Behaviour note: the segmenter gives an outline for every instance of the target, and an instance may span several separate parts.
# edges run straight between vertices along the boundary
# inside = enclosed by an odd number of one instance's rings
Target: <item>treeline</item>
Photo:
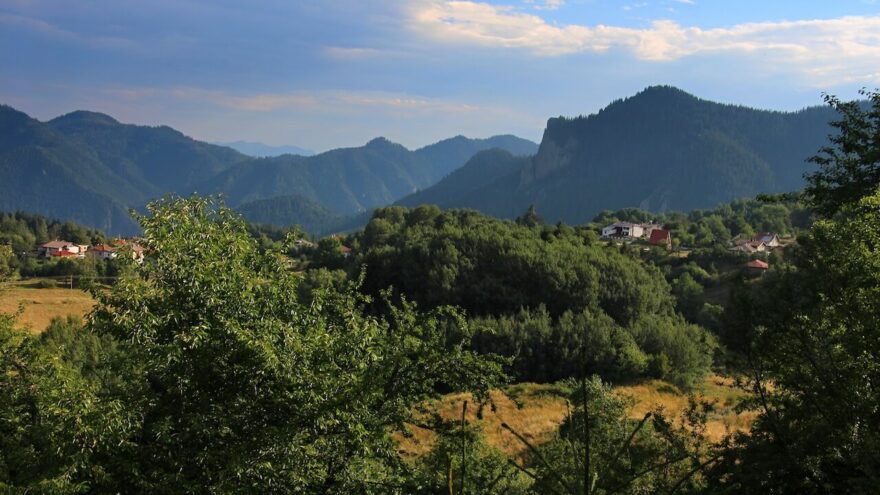
[[[63,240],[85,245],[92,245],[105,242],[106,238],[103,232],[73,222],[47,218],[40,215],[22,212],[8,213],[0,213],[0,279],[5,278],[43,276],[111,277],[118,273],[118,267],[112,261],[104,262],[96,262],[90,259],[82,260],[57,259],[47,260],[38,260],[35,255],[38,246],[53,240]]]
[[[470,210],[441,211],[433,205],[414,208],[390,207],[377,210],[365,229],[346,240],[355,253],[348,258],[314,257],[315,267],[348,269],[348,279],[359,282],[359,290],[379,302],[384,297],[407,299],[425,310],[450,305],[464,310],[476,332],[472,346],[481,353],[502,355],[513,360],[508,370],[517,381],[553,382],[585,372],[620,381],[649,376],[666,379],[688,388],[701,381],[711,367],[715,340],[705,330],[689,323],[675,313],[675,299],[659,270],[635,256],[598,242],[596,235],[587,227],[543,226],[525,216],[519,223],[494,219]],[[326,270],[306,272],[307,285],[317,285],[318,279],[337,284],[344,276],[331,277]],[[334,252],[333,248],[318,246],[318,252]]]

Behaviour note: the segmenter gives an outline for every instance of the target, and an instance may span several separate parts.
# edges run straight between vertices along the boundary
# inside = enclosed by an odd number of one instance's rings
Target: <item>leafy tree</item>
[[[11,246],[7,244],[0,244],[0,282],[1,282],[13,276],[17,271],[17,266],[16,259]]]
[[[639,421],[627,417],[632,401],[615,395],[608,385],[593,377],[593,379],[567,382],[571,391],[569,398],[574,407],[555,439],[539,447],[532,446],[535,483],[532,489],[533,493],[547,493],[568,495],[662,493],[672,493],[676,491],[698,491],[703,484],[701,473],[704,467],[716,460],[701,458],[703,442],[702,437],[708,406],[692,402],[686,416],[688,428],[677,427],[658,410],[647,414]]]
[[[717,471],[717,485],[735,493],[872,493],[880,482],[880,463],[876,454],[880,446],[880,421],[877,412],[880,396],[874,384],[880,380],[880,346],[876,335],[880,326],[880,192],[853,203],[840,203],[839,219],[817,221],[809,235],[800,239],[800,248],[790,253],[791,264],[768,274],[754,291],[740,290],[727,313],[728,341],[740,348],[758,398],[754,404],[761,413],[749,435],[741,435],[729,444],[728,460]],[[824,198],[841,198],[833,194]]]
[[[289,270],[280,253],[262,252],[234,212],[203,198],[187,199],[168,199],[149,205],[150,216],[141,218],[145,246],[154,253],[149,262],[135,266],[109,291],[94,291],[99,303],[86,329],[99,338],[112,338],[126,351],[102,364],[118,371],[118,386],[89,378],[83,366],[65,366],[65,359],[43,359],[33,348],[33,339],[6,332],[0,335],[0,412],[13,422],[2,422],[3,464],[17,467],[0,472],[0,481],[13,491],[41,490],[45,486],[57,487],[56,491],[180,493],[255,492],[290,493],[388,493],[405,472],[390,433],[413,420],[414,406],[434,397],[439,389],[473,390],[479,400],[501,380],[500,362],[467,352],[468,339],[451,339],[446,330],[449,317],[466,329],[459,314],[441,307],[429,314],[419,313],[408,302],[390,309],[386,320],[362,315],[363,299],[354,294],[321,290],[309,306],[297,299],[299,275]],[[17,372],[22,363],[36,372]],[[63,347],[46,344],[64,355]],[[63,332],[46,339],[58,340]]]
[[[814,209],[819,213],[827,217],[833,216],[846,205],[858,202],[863,197],[873,194],[880,184],[880,98],[880,92],[861,90],[860,94],[868,98],[870,106],[866,108],[860,101],[843,102],[835,96],[825,95],[825,102],[839,113],[840,119],[832,124],[839,134],[829,136],[830,144],[820,150],[819,154],[810,159],[819,166],[821,170],[806,176],[808,184],[805,191]]]
[[[427,455],[417,461],[415,471],[409,482],[412,486],[409,493],[445,495],[451,492],[462,495],[471,494],[505,494],[514,495],[528,493],[531,480],[511,465],[509,459],[502,451],[486,444],[479,426],[456,421],[440,422],[436,429],[438,436],[438,442]],[[467,403],[464,406],[466,412]]]
[[[537,212],[534,205],[530,205],[526,212],[522,215],[516,218],[515,222],[520,225],[531,227],[536,227],[544,224],[544,220]]]

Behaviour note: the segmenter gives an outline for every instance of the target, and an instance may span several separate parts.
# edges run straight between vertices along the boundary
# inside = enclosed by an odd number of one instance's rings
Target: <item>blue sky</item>
[[[0,100],[43,120],[77,109],[104,111],[125,122],[170,125],[198,139],[217,141],[245,140],[302,146],[317,150],[360,145],[379,134],[413,148],[458,134],[481,137],[508,132],[539,141],[547,117],[590,113],[653,84],[672,84],[707,99],[787,111],[821,103],[823,91],[852,99],[859,87],[880,87],[880,4],[876,0],[828,1],[674,0],[613,1],[593,0],[491,0],[475,1],[267,0],[263,1],[127,0],[0,0]]]

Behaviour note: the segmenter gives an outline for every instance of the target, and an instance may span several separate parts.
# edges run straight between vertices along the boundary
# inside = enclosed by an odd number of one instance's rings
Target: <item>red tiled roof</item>
[[[100,244],[91,248],[90,250],[94,251],[105,252],[115,252],[116,248],[113,247],[105,244]]]
[[[51,254],[51,256],[56,257],[67,257],[74,256],[75,258],[79,254],[75,253],[69,251],[63,250],[62,251],[58,251]]]
[[[664,229],[653,229],[649,239],[649,243],[657,245],[662,244],[666,244],[671,241],[671,236],[669,231]]]
[[[747,267],[752,268],[759,269],[763,269],[765,270],[769,268],[769,264],[761,260],[753,260],[747,263]]]

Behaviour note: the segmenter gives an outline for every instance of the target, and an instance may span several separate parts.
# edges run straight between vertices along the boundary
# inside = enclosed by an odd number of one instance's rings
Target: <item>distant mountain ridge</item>
[[[333,150],[310,157],[290,155],[268,158],[252,158],[230,148],[197,141],[167,126],[152,127],[124,124],[104,114],[79,110],[44,123],[8,106],[0,105],[0,210],[22,210],[75,221],[116,234],[136,233],[137,227],[128,214],[128,208],[140,208],[150,200],[168,193],[222,194],[231,207],[276,198],[288,198],[249,206],[251,212],[271,213],[274,222],[285,220],[277,214],[287,211],[291,216],[284,223],[290,224],[356,213],[393,202],[412,192],[429,187],[479,151],[494,146],[509,147],[514,153],[535,153],[538,144],[508,135],[476,140],[459,136],[413,151],[379,137],[362,147]]]
[[[288,154],[304,156],[311,156],[315,154],[314,151],[296,146],[288,145],[275,146],[257,142],[243,141],[235,141],[231,142],[215,142],[214,144],[231,148],[245,155],[258,158],[267,157],[274,157]]]
[[[795,112],[769,111],[705,101],[671,86],[651,87],[627,99],[618,100],[591,116],[572,118],[551,118],[548,123],[537,155],[524,161],[501,153],[476,155],[458,172],[479,175],[481,186],[476,188],[453,174],[427,189],[397,201],[403,206],[434,202],[442,207],[471,207],[496,216],[512,218],[524,212],[531,203],[547,221],[586,222],[602,210],[635,207],[657,211],[708,208],[735,198],[796,190],[804,185],[803,174],[814,167],[805,160],[825,145],[836,113],[829,107],[814,107]]]
[[[413,151],[383,138],[373,139],[362,147],[336,149],[310,157],[288,155],[248,161],[230,168],[198,186],[197,190],[222,193],[232,206],[256,200],[294,194],[320,203],[337,214],[349,215],[389,204],[415,191],[429,187],[454,170],[460,167],[477,152],[495,147],[505,146],[520,154],[537,151],[537,144],[511,136],[501,136],[485,139],[470,139],[458,136]]]

